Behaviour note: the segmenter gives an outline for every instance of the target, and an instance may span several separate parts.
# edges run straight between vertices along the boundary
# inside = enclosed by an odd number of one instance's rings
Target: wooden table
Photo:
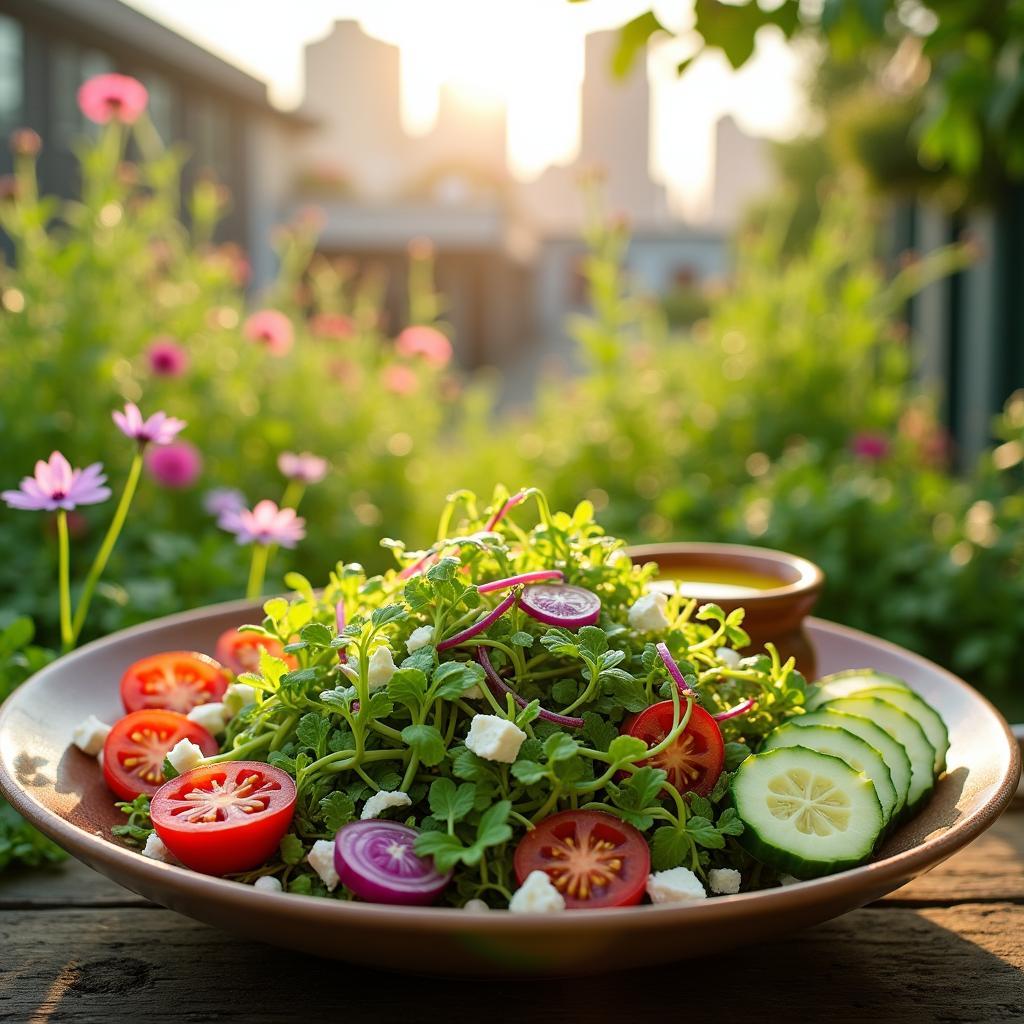
[[[718,1023],[822,1020],[830,1023],[1024,1021],[1024,808],[1017,804],[982,838],[946,863],[878,903],[799,934],[715,958],[688,961],[638,974],[561,981],[453,980],[389,974],[312,958],[236,938],[150,904],[74,861],[55,871],[0,875],[0,1020],[28,1024],[40,1022],[160,1022],[235,1021],[247,1024],[282,1021],[478,1022],[515,1021],[714,1021]]]

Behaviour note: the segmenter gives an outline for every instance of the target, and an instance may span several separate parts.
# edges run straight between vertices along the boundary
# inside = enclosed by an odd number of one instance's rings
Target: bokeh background
[[[87,636],[242,593],[248,555],[215,525],[210,491],[237,487],[248,501],[281,497],[280,452],[309,450],[330,460],[330,474],[302,497],[307,540],[272,561],[269,590],[293,567],[319,582],[339,558],[380,569],[394,563],[380,536],[428,545],[446,493],[537,485],[561,508],[589,498],[606,527],[633,540],[714,539],[783,547],[819,562],[829,579],[819,613],[910,646],[967,677],[1018,719],[1024,712],[1018,665],[1024,630],[1024,393],[1024,189],[1024,84],[1019,3],[828,1],[825,5],[601,2],[311,2],[296,6],[223,0],[0,0],[0,134],[12,141],[0,157],[0,482],[8,488],[56,447],[80,466],[101,459],[117,488],[132,458],[109,413],[128,399],[190,421],[173,466],[152,465],[92,613]],[[54,643],[56,532],[47,518],[6,510],[0,522],[0,627],[30,617],[39,647]],[[95,126],[80,111],[75,94],[84,80],[111,70],[135,76],[148,88],[148,112],[131,128]],[[41,659],[22,625],[0,638],[0,693]],[[80,574],[103,534],[109,505],[74,514],[74,558]]]

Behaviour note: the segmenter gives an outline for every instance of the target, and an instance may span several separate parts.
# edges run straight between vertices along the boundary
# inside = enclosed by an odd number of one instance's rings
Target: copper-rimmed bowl
[[[750,651],[760,651],[768,641],[776,645],[783,660],[794,657],[799,671],[809,680],[816,679],[819,671],[814,647],[804,623],[817,601],[825,581],[824,573],[817,565],[802,557],[778,550],[751,546],[709,542],[674,542],[630,547],[626,550],[635,563],[655,562],[666,585],[674,587],[676,581],[685,583],[687,596],[718,604],[727,613],[741,607],[745,610],[744,627],[751,639]],[[730,586],[725,590],[719,582],[704,583],[717,574],[732,574],[739,579],[745,576],[759,579],[760,586],[748,588]]]
[[[110,828],[121,820],[95,762],[70,745],[73,727],[91,712],[110,722],[119,714],[118,679],[129,662],[167,649],[212,650],[218,634],[259,614],[242,602],[184,613],[130,629],[89,645],[47,667],[14,693],[0,710],[0,789],[15,808],[73,855],[129,889],[181,913],[225,929],[303,951],[383,967],[413,966],[417,972],[535,974],[590,973],[641,966],[714,952],[820,922],[883,896],[951,855],[986,829],[1010,801],[1021,771],[1017,745],[1001,715],[973,689],[938,666],[886,642],[834,624],[810,619],[808,626],[824,672],[865,666],[902,676],[941,712],[950,729],[949,767],[927,808],[889,839],[872,863],[822,879],[766,891],[709,899],[698,904],[649,906],[546,915],[381,906],[271,893],[150,860],[114,841]]]

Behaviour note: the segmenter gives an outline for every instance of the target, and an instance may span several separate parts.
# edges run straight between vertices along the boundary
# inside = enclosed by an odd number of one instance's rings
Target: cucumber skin
[[[801,880],[809,880],[826,876],[864,864],[871,858],[887,831],[884,827],[876,836],[871,848],[862,856],[855,858],[833,859],[826,862],[810,862],[763,839],[756,829],[743,818],[734,790],[737,773],[734,773],[729,784],[728,804],[733,807],[744,826],[743,832],[736,838],[738,843],[756,860],[783,873],[787,873]],[[849,768],[847,764],[833,755],[818,755],[833,758]]]
[[[890,674],[878,672],[872,669],[849,669],[827,675],[816,680],[808,695],[808,701],[804,704],[809,711],[818,710],[822,704],[833,698],[826,697],[820,700],[814,700],[820,696],[821,689],[830,682],[853,677],[871,677],[879,680],[879,686],[889,686],[907,690],[913,692],[907,683],[901,679]]]

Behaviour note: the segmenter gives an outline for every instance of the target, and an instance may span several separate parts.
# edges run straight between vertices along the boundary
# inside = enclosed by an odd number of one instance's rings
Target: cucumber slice
[[[884,730],[904,748],[911,763],[911,780],[904,815],[914,814],[929,796],[934,784],[933,768],[935,752],[919,723],[899,707],[878,697],[869,697],[857,695],[828,702],[822,709],[858,715],[868,718]]]
[[[859,692],[856,696],[877,697],[899,707],[918,722],[935,751],[933,771],[936,776],[940,775],[945,768],[945,758],[949,748],[948,731],[943,720],[936,710],[915,692],[901,687],[893,687],[886,684]]]
[[[894,817],[900,813],[906,804],[911,782],[911,763],[904,748],[890,734],[866,717],[824,709],[791,718],[786,724],[798,727],[817,725],[835,726],[846,730],[859,737],[880,753],[888,768],[897,796],[897,804],[894,810]]]
[[[740,766],[730,782],[730,791],[738,814],[745,826],[740,841],[754,858],[801,879],[817,877],[860,864],[870,856],[883,825],[883,814],[874,788],[867,777],[839,758],[795,745],[749,756]]]
[[[868,669],[855,669],[837,673],[821,678],[816,685],[816,689],[812,689],[805,704],[807,710],[814,710],[828,701],[854,695],[861,691],[881,686],[885,687],[909,689],[906,683],[896,677]]]
[[[895,811],[897,804],[897,794],[888,768],[879,751],[853,733],[833,725],[798,725],[794,722],[784,724],[773,731],[766,739],[761,749],[765,751],[782,747],[801,746],[826,754],[839,757],[857,771],[864,773],[873,784],[883,813],[883,825],[888,823]]]

